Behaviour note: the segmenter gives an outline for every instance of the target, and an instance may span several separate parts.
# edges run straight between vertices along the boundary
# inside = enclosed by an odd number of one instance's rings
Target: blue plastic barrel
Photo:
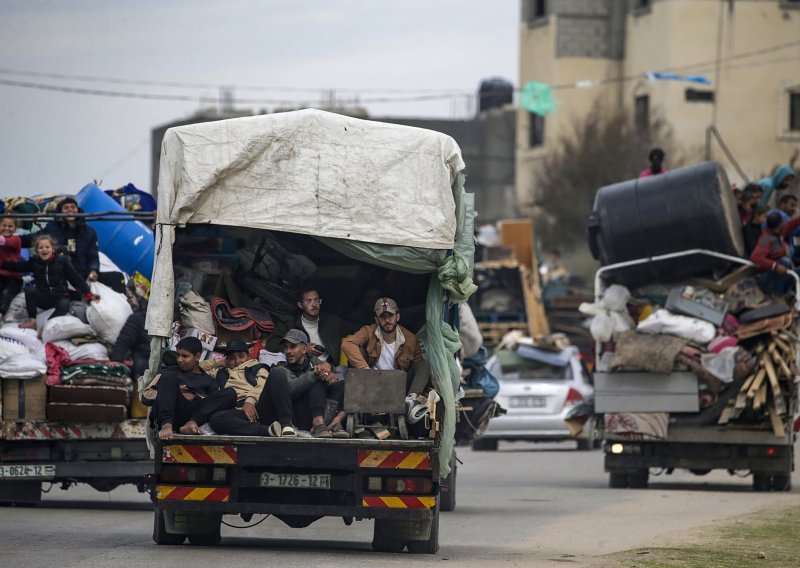
[[[105,254],[121,269],[131,275],[137,271],[150,280],[154,262],[154,236],[152,231],[140,221],[90,221],[87,223],[97,231],[100,250]],[[76,199],[79,205],[86,213],[125,212],[126,210],[95,184],[88,184],[77,194]]]

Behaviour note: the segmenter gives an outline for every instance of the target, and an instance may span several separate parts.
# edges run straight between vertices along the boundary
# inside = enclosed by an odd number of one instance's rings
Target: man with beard
[[[374,307],[376,323],[362,327],[359,331],[344,340],[342,348],[348,359],[350,366],[362,369],[389,370],[404,370],[407,375],[407,393],[417,395],[424,390],[430,379],[430,369],[428,363],[423,359],[419,342],[413,333],[399,324],[400,314],[397,303],[391,298],[384,297],[377,300]]]

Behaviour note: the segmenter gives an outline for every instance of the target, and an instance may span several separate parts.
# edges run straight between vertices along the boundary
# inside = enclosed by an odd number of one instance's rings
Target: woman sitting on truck
[[[15,234],[17,227],[16,218],[5,217],[0,220],[0,262],[7,261],[17,262],[20,260],[21,246],[21,238]],[[2,320],[9,307],[12,300],[18,294],[22,287],[22,277],[20,273],[7,270],[0,269],[0,320]]]
[[[33,272],[36,286],[24,288],[26,307],[29,320],[21,323],[19,327],[36,328],[37,307],[44,310],[55,308],[51,318],[66,315],[69,311],[71,300],[67,284],[71,284],[87,302],[100,300],[100,296],[92,294],[87,284],[75,270],[67,256],[56,256],[56,243],[52,236],[45,234],[38,236],[33,246],[36,256],[27,261],[18,262],[3,261],[0,268],[17,272]]]

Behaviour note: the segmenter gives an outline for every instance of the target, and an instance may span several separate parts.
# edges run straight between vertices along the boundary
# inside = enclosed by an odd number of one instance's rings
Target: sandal
[[[339,421],[330,425],[329,428],[331,433],[334,438],[341,438],[343,439],[351,437]]]
[[[284,437],[296,437],[297,435],[296,431],[292,425],[284,425],[286,426],[282,426],[281,432],[281,436]]]
[[[325,424],[318,424],[313,426],[310,432],[312,437],[321,438],[332,438],[332,433]]]

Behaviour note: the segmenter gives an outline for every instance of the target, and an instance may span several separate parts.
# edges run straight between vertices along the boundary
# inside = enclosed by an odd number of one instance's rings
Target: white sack
[[[661,333],[678,336],[704,345],[713,340],[716,335],[715,327],[711,323],[694,318],[674,314],[664,309],[659,309],[638,324],[637,330],[644,333],[657,334]]]
[[[630,292],[626,287],[616,284],[612,284],[605,292],[601,301],[602,307],[610,311],[618,311],[620,312],[626,309],[626,306],[631,296]]]
[[[203,299],[200,295],[195,292],[190,290],[179,299],[179,307],[181,322],[184,327],[199,329],[211,333],[215,333],[215,327],[210,304]]]
[[[95,333],[91,326],[82,322],[81,320],[74,316],[69,315],[65,315],[49,319],[45,324],[42,334],[42,341],[45,343],[91,334]]]
[[[46,373],[47,369],[45,362],[36,359],[31,355],[27,353],[16,355],[0,362],[0,377],[5,378],[15,378],[20,379],[33,378]]]
[[[735,357],[739,347],[727,347],[722,349],[719,353],[709,353],[701,355],[701,364],[703,368],[723,382],[728,383],[732,382],[734,374],[734,369],[736,364]]]
[[[21,342],[15,339],[0,336],[0,361],[4,361],[18,355],[29,355],[29,352],[26,346]]]
[[[53,343],[67,352],[72,360],[89,359],[103,360],[108,361],[108,351],[104,344],[98,343],[87,343],[79,345],[75,345],[67,340],[60,340]]]
[[[44,360],[45,354],[44,343],[39,340],[36,330],[24,328],[20,328],[17,323],[9,323],[0,327],[0,336],[13,339],[23,344],[34,357]]]
[[[603,310],[592,319],[590,326],[590,332],[592,337],[595,341],[600,343],[610,341],[614,331],[614,324],[607,312]]]
[[[3,322],[19,322],[27,319],[27,313],[24,292],[19,292],[12,300],[8,309],[3,318]]]
[[[133,312],[125,296],[98,282],[91,282],[90,286],[91,292],[101,296],[100,301],[91,301],[85,313],[91,327],[98,336],[112,344],[116,342],[119,333],[129,317]]]
[[[45,325],[56,309],[52,308],[38,313],[36,317],[36,325],[37,335],[41,336],[45,327]]]

